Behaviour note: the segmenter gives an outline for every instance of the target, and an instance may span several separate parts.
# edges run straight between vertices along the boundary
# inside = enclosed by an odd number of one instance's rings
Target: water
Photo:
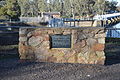
[[[50,20],[49,23],[48,27],[60,27],[64,26],[64,23],[62,19],[58,19],[54,18]]]
[[[113,28],[120,28],[120,23],[119,23],[115,25],[114,24]]]
[[[49,23],[48,27],[79,27],[75,25],[74,21],[78,21],[78,19],[65,18],[59,18],[61,19],[54,18],[50,20]],[[68,21],[70,23],[64,23],[64,21]]]
[[[108,38],[109,37],[116,38],[120,38],[120,23],[117,24],[112,26],[109,26],[109,27],[106,32]],[[109,30],[109,28],[110,28],[110,29]]]

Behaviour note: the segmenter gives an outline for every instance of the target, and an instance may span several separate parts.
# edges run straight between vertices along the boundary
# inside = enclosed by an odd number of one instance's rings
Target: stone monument
[[[96,27],[80,27],[78,28],[20,28],[19,33],[19,49],[20,59],[25,60],[30,60],[42,62],[47,62],[64,63],[74,63],[91,64],[104,64],[105,58],[104,48],[105,46],[105,32],[104,28]]]

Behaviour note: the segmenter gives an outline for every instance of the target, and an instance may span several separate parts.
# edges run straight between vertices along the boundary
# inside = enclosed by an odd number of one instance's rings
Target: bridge
[[[98,20],[108,20],[112,18],[116,18],[120,17],[120,13],[115,13],[111,14],[99,15],[94,16],[93,19]]]
[[[116,24],[119,22],[120,22],[120,13],[112,13],[114,14],[109,14],[101,15],[97,15],[93,17],[94,20],[101,21],[101,23],[100,21],[101,25],[107,27],[111,25]]]
[[[80,27],[98,27],[96,26],[101,27],[111,27],[111,26],[116,24],[120,22],[120,13],[115,13],[111,14],[99,15],[97,15],[92,18],[79,19],[65,18],[61,19],[63,18],[59,19],[52,19],[50,23],[51,24],[52,24],[54,25],[50,27],[56,27],[56,24],[58,28],[59,26],[58,27],[59,24],[57,23],[64,22],[61,24],[69,25],[67,26],[77,27],[75,26]]]

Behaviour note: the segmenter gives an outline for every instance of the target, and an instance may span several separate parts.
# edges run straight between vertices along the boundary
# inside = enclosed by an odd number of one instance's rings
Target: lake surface
[[[120,38],[120,23],[117,24],[112,26],[109,26],[106,32],[107,36],[107,37]],[[113,28],[114,29],[109,29],[109,28]]]

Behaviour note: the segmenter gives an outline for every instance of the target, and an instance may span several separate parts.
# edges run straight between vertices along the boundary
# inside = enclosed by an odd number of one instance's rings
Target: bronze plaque
[[[71,48],[71,35],[70,34],[68,35],[61,35],[55,34],[57,35],[53,35],[49,36],[51,37],[51,48]]]

